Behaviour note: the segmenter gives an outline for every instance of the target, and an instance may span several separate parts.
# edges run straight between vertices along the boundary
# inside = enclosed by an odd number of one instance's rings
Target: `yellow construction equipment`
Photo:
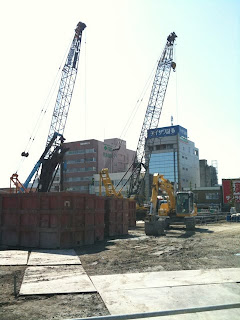
[[[185,224],[187,230],[195,230],[195,217],[197,214],[197,207],[193,200],[193,194],[191,191],[183,192],[175,192],[174,187],[169,180],[165,179],[163,175],[155,173],[153,176],[151,203],[150,212],[148,218],[145,222],[145,233],[148,235],[158,235],[163,234],[165,229],[169,227],[169,225],[174,224]],[[159,190],[165,193],[164,197],[159,198]]]
[[[99,195],[101,196],[102,194],[102,184],[105,188],[105,190],[106,196],[110,197],[123,198],[123,196],[121,192],[124,186],[118,191],[116,191],[116,190],[109,175],[108,168],[105,168],[100,171],[99,191]],[[136,202],[136,216],[138,216],[138,220],[144,220],[144,219],[146,216],[149,209],[150,208],[146,207],[145,206],[138,203],[138,199],[136,199],[136,196],[132,196],[128,199],[135,200]]]
[[[100,171],[99,192],[100,197],[102,194],[102,188],[101,190],[102,184],[103,184],[105,188],[106,194],[106,196],[112,197],[111,196],[119,198],[123,198],[123,196],[121,193],[122,188],[117,192],[111,180],[109,175],[108,168],[105,168]]]

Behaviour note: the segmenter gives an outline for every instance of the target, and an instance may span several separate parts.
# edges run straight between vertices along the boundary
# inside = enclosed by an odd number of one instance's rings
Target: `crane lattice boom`
[[[82,36],[82,32],[86,26],[83,22],[79,22],[75,30],[75,34],[67,57],[65,64],[62,70],[62,74],[56,101],[53,113],[50,127],[46,145],[50,142],[55,132],[59,133],[59,134],[63,135],[70,105],[73,91],[77,74],[80,51],[80,48]]]
[[[64,140],[63,135],[70,105],[74,87],[78,69],[78,63],[79,61],[82,33],[86,26],[83,22],[79,22],[76,27],[74,37],[64,66],[62,72],[59,88],[53,113],[50,127],[46,143],[46,147],[44,151],[27,178],[20,191],[21,192],[25,192],[31,180],[37,173],[41,166],[41,173],[37,188],[37,191],[42,192],[49,192],[57,169],[63,157],[64,152],[66,152],[62,145]]]
[[[147,170],[149,165],[150,155],[152,154],[145,152],[145,141],[147,137],[147,131],[150,129],[154,129],[158,127],[160,117],[167,88],[168,83],[170,75],[171,69],[175,70],[176,65],[173,61],[173,46],[177,35],[173,32],[168,36],[167,41],[161,56],[158,63],[147,108],[140,135],[135,156],[133,164],[133,173],[130,180],[129,196],[131,196],[139,193],[143,182],[142,172]]]

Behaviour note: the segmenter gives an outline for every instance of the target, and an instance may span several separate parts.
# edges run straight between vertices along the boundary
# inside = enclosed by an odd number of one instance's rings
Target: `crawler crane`
[[[174,31],[167,37],[167,41],[158,63],[152,87],[146,111],[140,135],[134,159],[133,163],[123,176],[119,183],[115,188],[109,178],[108,169],[104,168],[102,171],[102,180],[106,190],[106,195],[120,196],[122,188],[129,182],[130,185],[128,195],[129,198],[133,198],[137,200],[138,208],[142,207],[142,197],[144,185],[144,177],[148,170],[151,153],[150,148],[147,152],[145,149],[145,143],[147,136],[148,129],[154,129],[158,127],[160,117],[171,71],[171,70],[175,71],[176,64],[173,60],[173,53],[174,43],[177,36]],[[130,177],[119,191],[115,190],[131,169],[132,173]]]
[[[48,135],[45,149],[41,156],[30,173],[25,182],[22,185],[18,179],[18,174],[14,173],[9,180],[14,183],[17,192],[23,193],[28,192],[28,187],[31,181],[41,169],[40,177],[37,186],[36,191],[41,192],[46,192],[50,191],[53,181],[59,166],[61,164],[64,154],[68,150],[62,146],[64,141],[63,135],[70,105],[74,87],[77,74],[80,52],[82,33],[86,26],[83,22],[78,22],[67,58],[63,68],[59,88]],[[23,151],[22,156],[28,157],[28,152]]]
[[[149,129],[154,129],[158,127],[159,122],[166,92],[171,71],[172,68],[175,72],[176,64],[173,60],[173,54],[174,42],[177,37],[174,31],[167,37],[167,41],[161,56],[159,60],[153,83],[151,93],[149,99],[148,104],[139,139],[135,156],[132,167],[133,167],[133,172],[131,176],[130,180],[129,197],[138,196],[143,192],[144,175],[148,172],[149,163],[151,155],[151,146],[146,152],[145,146],[145,142],[147,137],[147,133]]]

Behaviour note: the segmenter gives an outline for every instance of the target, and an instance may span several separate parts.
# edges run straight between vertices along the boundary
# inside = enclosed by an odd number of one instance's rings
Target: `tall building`
[[[98,174],[102,168],[108,168],[110,173],[125,172],[132,163],[135,152],[126,148],[126,141],[115,138],[116,139],[106,139],[104,142],[93,139],[73,142],[65,143],[64,146],[69,149],[64,156],[63,177],[63,190],[70,191],[76,191],[84,193],[90,193],[93,187],[91,187],[94,183],[94,174]]]
[[[186,187],[191,188],[195,188],[200,186],[199,161],[199,150],[195,147],[195,143],[189,140],[188,139],[187,130],[181,126],[177,125],[178,126],[163,127],[149,130],[146,142],[146,154],[151,150],[151,156],[149,164],[149,175],[146,176],[146,191],[150,196],[151,180],[151,176],[155,173],[163,174],[165,178],[169,180],[173,183],[175,183],[177,189],[181,190]]]
[[[214,165],[209,166],[207,162],[207,160],[203,159],[199,161],[200,167],[200,187],[213,187],[218,185],[217,168],[217,166],[212,166]]]

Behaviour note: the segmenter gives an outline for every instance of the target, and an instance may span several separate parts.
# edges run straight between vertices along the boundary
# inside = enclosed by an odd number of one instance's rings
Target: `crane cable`
[[[113,147],[113,151],[115,151],[113,155],[113,158],[117,156],[117,154],[121,147],[122,141],[124,138],[126,135],[133,121],[136,116],[138,110],[139,110],[142,103],[154,76],[154,73],[159,62],[159,58],[154,65],[150,74],[144,86],[136,103],[122,131],[120,135],[120,138],[121,142],[116,145]],[[106,162],[106,167],[108,167],[111,159],[109,158],[107,164]],[[116,187],[119,185],[118,183]],[[122,180],[121,178],[120,181]]]
[[[128,130],[134,118],[139,107],[142,102],[145,95],[149,86],[152,81],[153,76],[154,78],[154,73],[156,69],[156,67],[159,63],[161,58],[161,54],[160,57],[155,64],[150,75],[142,92],[142,96],[141,94],[140,97],[143,97],[138,100],[136,106],[135,105],[136,110],[132,119],[127,128],[127,130]],[[119,186],[126,175],[127,171],[124,175],[120,180],[116,186],[116,189]],[[121,191],[127,183],[129,179],[127,179],[127,180],[123,185],[121,188]],[[137,105],[139,101],[140,99],[140,102],[138,106]],[[120,149],[119,147],[118,151]],[[133,165],[132,163],[131,167]],[[126,125],[125,126],[126,128]]]
[[[85,117],[84,121],[85,129],[84,131],[85,137],[86,140],[86,136],[87,120],[87,78],[86,80],[87,76],[87,31],[86,29],[84,33],[85,35],[85,43],[84,41],[85,45],[85,68],[84,72],[85,74],[84,78],[85,82],[84,95],[84,101]]]
[[[176,72],[176,119],[177,117],[176,122],[176,123],[180,123],[178,121],[178,76],[179,72],[180,71]],[[173,45],[175,45],[174,52],[174,60],[176,64],[177,65],[178,65],[177,62],[177,58],[176,51],[177,53],[176,47],[176,43]]]
[[[66,59],[67,54],[71,45],[71,41],[70,44],[67,49],[62,60],[52,85],[48,95],[38,117],[38,118],[34,127],[31,135],[28,141],[21,158],[17,167],[16,173],[19,171],[22,166],[24,161],[28,155],[33,143],[40,128],[40,126],[46,114],[48,109],[57,85],[59,82],[60,74],[63,67],[63,65]]]
[[[156,65],[157,65],[159,60],[158,59],[154,66],[143,88],[139,98],[136,103],[135,106],[132,111],[130,116],[127,121],[120,135],[120,139],[124,138],[126,136],[127,132],[133,121],[135,117],[137,112],[139,109],[149,87],[152,81],[153,75],[154,77],[154,72],[156,69]]]

